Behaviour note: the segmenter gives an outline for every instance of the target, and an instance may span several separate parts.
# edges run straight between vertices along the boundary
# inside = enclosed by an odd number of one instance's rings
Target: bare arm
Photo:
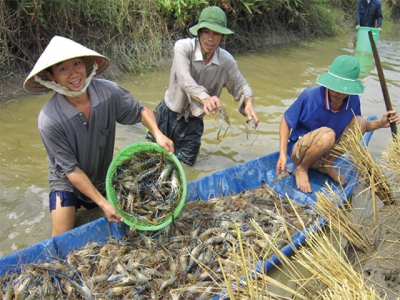
[[[276,172],[278,176],[281,173],[286,171],[287,153],[287,149],[288,141],[291,130],[291,129],[286,122],[286,121],[283,115],[280,124],[279,133],[280,141],[280,145],[279,149],[280,153],[278,161],[276,165]]]
[[[145,107],[142,113],[142,124],[149,129],[150,132],[152,133],[156,140],[159,145],[163,148],[170,154],[174,152],[174,145],[172,140],[171,140],[160,131],[158,127],[154,113],[149,109]]]
[[[400,120],[398,114],[398,112],[394,110],[390,111],[388,111],[384,113],[384,114],[380,120],[376,120],[368,121],[370,120],[365,120],[365,131],[368,132],[373,131],[377,129],[390,127],[390,124],[393,123],[400,124]]]
[[[74,171],[66,176],[75,187],[82,193],[94,201],[104,212],[109,222],[121,222],[122,218],[115,209],[107,200],[94,186],[86,174],[77,166]]]

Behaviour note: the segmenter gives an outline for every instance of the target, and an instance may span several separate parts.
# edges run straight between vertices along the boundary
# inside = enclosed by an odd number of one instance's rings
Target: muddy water
[[[187,179],[191,181],[217,171],[268,153],[278,150],[278,131],[281,115],[305,87],[314,85],[317,75],[326,71],[334,57],[343,54],[353,55],[354,51],[352,41],[353,33],[349,33],[341,37],[306,43],[299,43],[281,46],[262,52],[251,52],[235,56],[241,70],[251,85],[256,96],[255,103],[260,119],[258,137],[251,135],[247,138],[245,123],[245,118],[238,113],[236,104],[225,91],[222,97],[232,124],[228,131],[225,139],[219,144],[216,138],[220,123],[217,115],[205,118],[206,128],[198,162],[193,168],[186,167]],[[49,237],[51,232],[51,219],[48,207],[48,192],[46,155],[37,130],[37,114],[51,95],[43,95],[20,98],[0,103],[0,221],[0,257]],[[400,25],[385,30],[381,35],[378,45],[381,61],[393,107],[400,109]],[[121,79],[117,82],[128,89],[149,108],[154,109],[162,98],[168,82],[169,69],[159,73],[140,77],[130,76]],[[362,97],[363,112],[365,116],[376,115],[380,117],[385,109],[382,93],[376,69],[364,73],[362,80],[366,87],[365,93]],[[117,132],[116,151],[131,143],[144,140],[145,128],[139,124],[134,126],[119,126]],[[383,129],[373,135],[369,148],[374,157],[379,157],[391,135],[389,129]],[[88,215],[83,215],[78,222],[84,222]]]

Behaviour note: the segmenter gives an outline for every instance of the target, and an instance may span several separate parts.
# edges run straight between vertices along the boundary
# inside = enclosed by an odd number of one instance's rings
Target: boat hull
[[[343,202],[350,196],[357,182],[358,175],[355,169],[351,167],[351,163],[344,157],[339,158],[334,165],[345,176],[347,183],[343,188],[333,181],[326,175],[314,170],[309,171],[310,182],[313,192],[308,194],[302,192],[297,189],[294,176],[289,176],[275,182],[276,174],[275,168],[279,153],[275,152],[223,170],[222,170],[188,183],[186,201],[206,200],[223,195],[229,195],[238,193],[246,189],[253,189],[261,186],[265,183],[269,184],[280,195],[289,197],[299,203],[309,206],[316,201],[316,192],[321,191],[327,182],[336,190]],[[56,236],[50,238],[11,254],[0,259],[0,277],[9,272],[16,272],[25,264],[41,261],[51,261],[55,257],[64,258],[71,250],[82,247],[91,242],[105,243],[109,237],[113,237],[119,239],[123,237],[129,228],[123,223],[110,223],[103,217]],[[293,242],[280,250],[287,256],[292,254],[296,248],[305,242],[305,232],[299,231],[292,236]],[[267,271],[279,263],[279,259],[274,255],[267,261],[258,263],[257,268],[261,271]],[[370,132],[364,135],[364,140],[367,146],[373,132]],[[294,164],[289,160],[287,165],[290,171],[294,169]],[[374,116],[368,119],[378,119]],[[320,225],[325,221],[321,220]]]

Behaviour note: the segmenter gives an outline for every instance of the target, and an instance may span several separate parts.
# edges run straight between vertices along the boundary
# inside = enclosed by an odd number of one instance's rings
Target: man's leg
[[[292,156],[292,160],[297,166],[294,172],[296,179],[296,184],[298,188],[302,191],[306,193],[311,193],[311,186],[309,181],[308,172],[309,168],[329,151],[334,144],[335,140],[335,135],[334,131],[326,127],[324,127],[309,133],[300,139],[296,144],[293,150]]]
[[[76,197],[72,193],[66,192],[52,192],[50,198],[50,209],[52,216],[53,227],[52,228],[52,236],[60,234],[74,228],[76,209],[75,203],[70,203],[75,201],[76,198],[71,201],[70,197],[65,195],[69,193],[72,197]]]
[[[326,174],[332,178],[332,179],[341,184],[345,184],[346,182],[345,178],[341,175],[334,169],[333,164],[343,153],[333,147],[339,144],[342,140],[346,139],[349,130],[354,130],[356,125],[360,126],[361,132],[364,134],[366,130],[366,124],[364,119],[359,116],[355,116],[345,129],[341,135],[337,140],[330,151],[328,151],[326,155],[313,165],[312,168],[316,168],[319,171]]]

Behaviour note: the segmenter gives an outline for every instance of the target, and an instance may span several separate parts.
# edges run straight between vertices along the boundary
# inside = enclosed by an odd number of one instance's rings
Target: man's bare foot
[[[332,178],[335,182],[337,182],[342,185],[346,184],[346,182],[345,178],[336,171],[333,166],[329,166],[325,167],[322,167],[318,168],[318,172],[319,171],[322,173],[326,174]]]
[[[312,191],[311,186],[309,180],[308,174],[308,170],[306,170],[302,169],[298,167],[294,170],[293,174],[295,175],[296,180],[296,184],[299,189],[305,193],[311,193]]]

